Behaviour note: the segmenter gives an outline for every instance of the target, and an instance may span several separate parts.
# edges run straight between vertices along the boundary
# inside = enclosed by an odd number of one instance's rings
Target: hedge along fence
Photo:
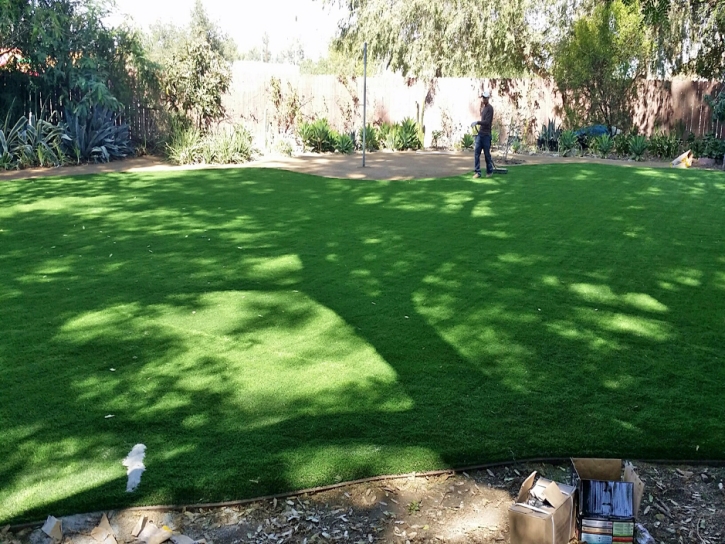
[[[392,75],[368,77],[367,100],[367,122],[399,122],[408,117],[422,121],[425,128],[425,146],[431,145],[433,131],[437,131],[442,140],[450,145],[461,136],[473,120],[478,118],[479,94],[484,88],[493,90],[492,103],[496,112],[495,118],[504,140],[512,127],[531,144],[537,132],[550,118],[560,123],[561,97],[552,81],[540,78],[495,80],[464,78],[441,78],[428,82]],[[334,76],[314,76],[283,73],[279,77],[283,105],[279,108],[272,103],[271,75],[248,74],[236,69],[231,89],[224,102],[229,118],[246,121],[261,147],[277,134],[290,131],[289,123],[280,123],[280,117],[284,117],[285,102],[291,95],[296,95],[302,121],[325,117],[333,128],[343,132],[362,126],[363,78],[338,78]],[[641,84],[638,101],[634,107],[634,123],[643,133],[650,134],[656,130],[693,132],[697,137],[713,131],[720,138],[725,138],[725,126],[712,122],[711,109],[704,99],[705,94],[715,94],[721,86],[716,82],[677,79],[672,81],[648,80]]]

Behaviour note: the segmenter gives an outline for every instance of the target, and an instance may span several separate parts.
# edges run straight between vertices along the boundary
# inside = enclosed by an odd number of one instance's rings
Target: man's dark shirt
[[[478,123],[479,131],[479,135],[491,135],[492,124],[494,112],[492,105],[488,104],[483,107],[481,114],[481,119]]]

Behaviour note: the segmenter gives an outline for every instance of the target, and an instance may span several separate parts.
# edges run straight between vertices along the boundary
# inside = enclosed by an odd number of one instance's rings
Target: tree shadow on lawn
[[[134,504],[201,502],[249,497],[377,474],[431,469],[528,456],[611,455],[637,457],[722,458],[725,442],[718,391],[725,375],[720,355],[725,297],[725,249],[722,242],[725,183],[719,174],[562,165],[516,168],[506,177],[473,181],[461,178],[407,182],[353,182],[256,169],[197,171],[165,175],[108,175],[43,180],[1,188],[6,206],[0,213],[1,254],[0,383],[0,483],[1,521]],[[147,468],[137,494],[126,495],[121,460],[137,441],[148,446]]]

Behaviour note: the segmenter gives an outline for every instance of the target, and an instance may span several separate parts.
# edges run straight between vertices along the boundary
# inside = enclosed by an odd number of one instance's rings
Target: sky
[[[240,52],[245,52],[254,47],[261,49],[265,30],[269,36],[270,49],[274,55],[285,49],[297,38],[302,42],[306,57],[315,60],[326,55],[329,42],[336,33],[337,23],[344,14],[338,9],[323,5],[321,0],[203,0],[204,6],[210,18],[235,40]],[[188,23],[194,0],[116,0],[117,14],[110,20],[113,25],[130,18],[140,27],[145,28],[159,20],[173,23],[179,26]]]

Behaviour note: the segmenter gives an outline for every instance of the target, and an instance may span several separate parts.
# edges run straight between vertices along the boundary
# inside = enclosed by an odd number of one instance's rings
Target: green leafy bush
[[[172,129],[167,148],[167,155],[170,161],[178,165],[194,164],[201,162],[202,144],[202,135],[199,129],[195,127],[186,127],[179,125],[175,125]]]
[[[620,134],[614,137],[614,151],[617,155],[627,157],[630,153],[630,138],[628,135]]]
[[[378,131],[378,141],[380,146],[386,149],[394,149],[395,141],[395,136],[394,134],[396,131],[395,125],[385,122],[380,124]]]
[[[648,147],[650,154],[658,158],[667,159],[674,159],[679,153],[680,143],[678,138],[674,135],[666,135],[662,132],[657,131],[650,139]]]
[[[492,129],[492,146],[497,146],[500,142],[500,136],[501,134],[499,129],[493,128]]]
[[[6,170],[19,167],[18,160],[18,154],[20,142],[20,133],[27,121],[26,117],[22,117],[13,125],[10,124],[8,115],[5,120],[3,127],[0,130],[0,168]]]
[[[241,125],[236,125],[229,127],[221,127],[214,131],[207,133],[202,140],[202,148],[207,163],[214,164],[239,164],[250,161],[254,152],[252,137],[245,127]]]
[[[305,148],[310,149],[316,153],[335,152],[335,144],[331,128],[329,126],[327,119],[322,118],[310,123],[302,123],[299,129],[299,133]]]
[[[558,148],[558,141],[562,132],[560,126],[557,125],[555,120],[550,119],[547,124],[542,125],[537,142],[538,147],[543,150],[556,151]]]
[[[333,131],[332,136],[333,138],[335,151],[345,154],[349,154],[353,153],[355,149],[355,145],[354,141],[350,135],[346,134],[339,134]]]
[[[396,137],[395,144],[395,150],[418,150],[422,148],[422,131],[417,122],[410,118],[406,118],[399,126]]]
[[[643,135],[631,135],[629,141],[629,147],[632,158],[638,161],[642,160],[644,155],[648,148],[648,143],[646,137]]]
[[[39,166],[57,166],[63,163],[64,157],[61,147],[62,128],[36,116],[30,120],[23,116],[11,125],[8,115],[0,131],[0,168],[5,169]]]
[[[570,156],[577,146],[578,140],[576,134],[571,130],[564,130],[560,135],[558,140],[558,144],[559,150],[562,156]]]
[[[474,148],[475,140],[474,136],[469,133],[465,133],[462,138],[460,142],[460,148],[464,150],[471,150]]]
[[[378,138],[378,132],[373,125],[367,124],[364,129],[365,131],[365,143],[366,151],[376,151],[379,149],[380,145]],[[363,133],[363,127],[359,131],[359,137],[360,145],[362,145]]]
[[[692,150],[693,154],[696,158],[711,158],[717,160],[721,160],[725,151],[725,140],[721,140],[715,137],[713,133],[709,133],[702,138],[696,138],[692,133],[688,139],[689,148]]]
[[[167,147],[168,158],[175,164],[238,164],[250,161],[254,153],[253,141],[250,133],[241,124],[230,127],[221,127],[204,135],[196,126],[177,126],[173,132]]]
[[[87,161],[104,162],[120,159],[133,155],[134,149],[131,141],[129,128],[127,124],[120,122],[119,116],[108,107],[96,106],[87,114],[71,112],[68,108],[65,113],[65,122],[61,125],[63,132],[62,138],[65,152],[78,163]]]
[[[606,158],[612,150],[614,145],[613,138],[608,134],[603,134],[593,139],[592,146],[597,154],[602,158]]]

